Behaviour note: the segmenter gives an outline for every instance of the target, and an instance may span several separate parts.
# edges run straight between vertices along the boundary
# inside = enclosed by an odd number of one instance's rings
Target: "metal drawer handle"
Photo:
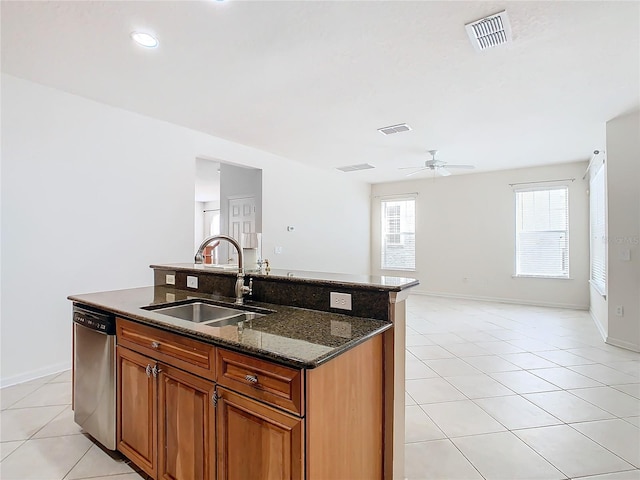
[[[160,343],[156,341],[153,341],[151,344],[152,348],[157,349],[160,347]]]
[[[151,370],[154,377],[157,377],[158,375],[162,370],[156,365]]]
[[[147,377],[150,377],[152,373],[152,369],[150,364],[148,364],[145,369],[145,370]]]
[[[258,382],[258,379],[256,375],[246,375],[245,378],[247,381],[254,384]]]

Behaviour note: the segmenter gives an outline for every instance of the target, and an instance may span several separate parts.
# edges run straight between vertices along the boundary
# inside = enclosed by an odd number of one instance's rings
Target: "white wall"
[[[607,146],[607,173],[608,265],[607,277],[608,281],[608,330],[607,342],[615,345],[640,351],[640,117],[640,111],[612,119],[606,124]],[[624,316],[616,316],[616,306],[623,306]],[[622,259],[626,251],[631,256],[629,261]]]
[[[350,181],[344,174],[310,168],[267,153],[8,76],[2,74],[2,166],[1,365],[0,384],[7,385],[70,367],[71,359],[71,303],[65,299],[69,294],[152,285],[151,263],[191,262],[194,254],[194,195],[195,157],[215,158],[263,169],[263,234],[265,246],[284,245],[284,254],[271,257],[273,268],[292,268],[323,271],[367,273],[369,262],[369,185]],[[335,216],[336,206],[349,206],[350,215]],[[285,225],[295,223],[298,228],[293,236],[286,231]]]
[[[205,202],[195,201],[194,206],[194,252],[196,251],[202,241],[205,237]]]
[[[589,247],[587,183],[582,180],[587,161],[561,165],[434,178],[430,176],[410,181],[373,185],[372,190],[372,271],[381,275],[380,261],[380,196],[416,192],[416,272],[404,272],[405,276],[419,278],[420,284],[414,291],[424,293],[543,305],[553,305],[586,309],[589,304]],[[511,183],[542,181],[575,178],[569,185],[570,233],[570,280],[530,278],[514,278],[515,220],[515,201]]]
[[[263,168],[263,257],[270,260],[272,268],[294,270],[334,271],[340,273],[369,273],[370,243],[370,196],[371,188],[369,184],[350,184],[347,173],[338,172],[337,177],[329,181],[329,175],[321,171],[312,172],[301,164],[292,163],[282,170]],[[282,247],[282,254],[274,254],[275,245]],[[295,226],[292,232],[287,231],[287,226]],[[362,234],[363,229],[368,231],[365,239]],[[363,263],[363,254],[366,258]]]

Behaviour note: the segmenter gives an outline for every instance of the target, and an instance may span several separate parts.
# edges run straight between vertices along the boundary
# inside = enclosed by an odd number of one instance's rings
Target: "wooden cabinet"
[[[217,383],[223,386],[258,400],[300,416],[304,416],[304,375],[302,370],[283,366],[235,352],[219,348],[216,353]]]
[[[169,366],[161,365],[158,379],[158,479],[211,480],[215,479],[215,412],[213,404],[214,383]]]
[[[218,476],[219,480],[242,480],[253,479],[274,480],[303,478],[303,446],[304,436],[303,419],[283,412],[223,388],[218,388],[217,425],[217,446]]]
[[[180,335],[130,321],[117,317],[116,332],[118,345],[123,346],[148,356],[156,360],[182,369],[211,380],[215,380],[215,346]]]
[[[150,358],[124,348],[118,347],[117,352],[117,448],[150,476],[156,478],[157,460],[156,430],[157,420],[157,384],[151,372],[154,361]]]
[[[287,367],[144,325],[117,318],[118,398],[117,448],[154,479],[189,480],[264,480],[326,480],[331,479],[370,480],[383,478],[383,351],[382,336],[376,336],[314,369],[304,370]]]
[[[117,348],[118,376],[118,399],[117,444],[120,451],[153,478],[179,480],[212,480],[216,479],[215,456],[215,412],[213,404],[215,384],[210,380],[199,377],[119,344]],[[144,334],[155,334],[145,326],[140,333],[135,323],[118,319],[118,331],[127,333],[126,339],[135,338],[145,338]],[[185,345],[181,338],[174,339],[166,332],[159,332],[169,352],[182,351],[173,345]],[[145,352],[151,342],[144,341],[127,343],[125,339],[124,344]],[[201,368],[203,363],[200,359],[196,365]],[[183,354],[177,356],[184,357],[192,353],[186,350],[187,355]],[[157,340],[157,334],[151,337]],[[213,354],[210,362],[213,366]]]

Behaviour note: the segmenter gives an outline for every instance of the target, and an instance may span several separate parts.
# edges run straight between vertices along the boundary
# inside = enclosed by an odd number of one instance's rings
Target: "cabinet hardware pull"
[[[222,400],[222,393],[218,394],[217,389],[212,396],[212,401],[214,408],[217,407],[218,402],[221,398]]]
[[[245,378],[247,381],[254,384],[258,382],[258,380],[257,375],[246,375]]]
[[[151,365],[149,364],[148,364],[145,369],[145,370],[147,377],[151,377],[152,371]]]
[[[158,375],[162,370],[156,365],[152,368],[152,373],[154,377],[157,377]]]
[[[156,341],[153,341],[151,344],[152,348],[157,349],[160,347],[160,343]]]

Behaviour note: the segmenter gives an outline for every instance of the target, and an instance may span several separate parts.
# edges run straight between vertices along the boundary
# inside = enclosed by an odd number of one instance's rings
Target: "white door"
[[[241,243],[241,235],[244,233],[255,233],[256,210],[255,205],[255,197],[245,197],[241,198],[229,199],[228,222],[228,227],[229,235]],[[237,255],[234,248],[228,248],[230,263],[237,263]]]

